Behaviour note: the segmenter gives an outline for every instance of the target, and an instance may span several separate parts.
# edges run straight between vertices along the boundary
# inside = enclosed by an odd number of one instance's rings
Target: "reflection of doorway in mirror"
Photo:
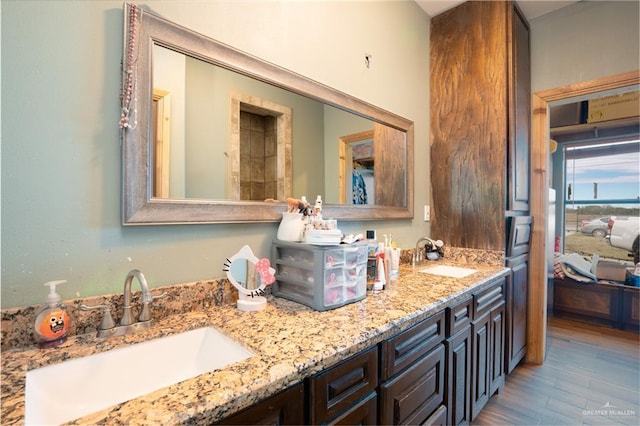
[[[152,113],[152,130],[153,150],[152,154],[153,168],[153,197],[164,198],[169,197],[170,135],[171,111],[170,112],[171,99],[170,92],[163,90],[154,88],[153,92]]]
[[[258,97],[232,92],[231,101],[231,137],[229,157],[230,163],[230,173],[227,194],[229,199],[262,201],[269,199],[284,201],[292,195],[292,109]]]
[[[339,138],[339,161],[340,203],[346,204],[375,205],[375,197],[374,160],[373,132],[374,131],[371,130],[344,136]]]

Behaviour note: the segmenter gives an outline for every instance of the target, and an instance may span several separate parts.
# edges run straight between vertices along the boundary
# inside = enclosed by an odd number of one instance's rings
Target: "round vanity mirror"
[[[235,286],[239,293],[239,297],[237,303],[238,309],[245,311],[254,311],[264,309],[267,301],[264,295],[264,291],[267,286],[272,284],[275,280],[275,269],[270,267],[270,260],[265,258],[259,260],[254,254],[249,246],[245,245],[235,254],[226,260],[224,270],[230,282]]]

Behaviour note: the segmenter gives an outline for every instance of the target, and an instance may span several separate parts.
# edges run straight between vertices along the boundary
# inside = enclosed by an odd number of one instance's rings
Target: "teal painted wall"
[[[222,277],[223,260],[248,243],[258,256],[269,257],[271,240],[276,236],[277,223],[132,227],[121,227],[121,155],[118,124],[119,116],[120,67],[123,38],[123,1],[1,1],[2,53],[2,273],[1,308],[40,303],[46,294],[43,282],[54,279],[69,280],[59,290],[64,299],[121,292],[126,273],[133,268],[142,269],[152,287]],[[217,1],[199,2],[151,0],[137,3],[177,23],[415,121],[416,161],[428,165],[428,73],[429,17],[413,2],[333,2]],[[417,213],[416,220],[338,223],[346,233],[373,228],[382,234],[392,232],[402,247],[412,247],[419,235],[428,235],[429,227]],[[416,170],[416,207],[428,203],[428,167]],[[367,52],[374,56],[370,70],[365,67],[364,57]]]

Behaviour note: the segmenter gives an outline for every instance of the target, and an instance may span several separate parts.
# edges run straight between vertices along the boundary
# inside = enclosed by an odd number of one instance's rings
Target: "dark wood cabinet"
[[[371,398],[375,393],[378,382],[378,347],[372,347],[308,379],[309,403],[309,423],[314,424],[334,423],[338,418],[343,420],[351,414],[357,417],[356,410],[365,410],[359,404],[362,400]]]
[[[299,425],[305,423],[304,396],[304,385],[300,383],[278,394],[252,406],[226,419],[219,423],[225,425]]]
[[[506,344],[505,369],[507,374],[512,372],[515,366],[526,356],[527,324],[528,277],[529,271],[528,264],[528,255],[525,254],[511,259],[507,259],[506,266],[511,268],[511,272],[506,281],[507,285],[506,292],[507,297],[506,316]]]
[[[446,369],[446,355],[443,343],[445,336],[445,315],[444,310],[424,320],[380,344],[381,374],[379,413],[379,424],[423,424],[428,421],[437,422],[442,412],[446,413],[446,409],[438,411],[441,407],[445,407]],[[438,412],[438,416],[432,417]]]
[[[471,346],[472,360],[471,395],[471,420],[476,417],[492,395],[504,385],[504,377],[505,301],[505,279],[501,279],[497,283],[474,295],[474,319],[471,325],[472,348]]]
[[[504,367],[505,361],[505,328],[506,324],[505,315],[505,302],[501,302],[492,309],[490,315],[490,346],[489,350],[491,366],[489,378],[489,397],[504,387],[505,377],[505,371]]]
[[[447,424],[456,425],[469,424],[471,419],[471,413],[470,409],[471,399],[472,367],[471,359],[472,357],[471,349],[472,345],[471,338],[471,324],[467,325],[451,337],[446,340],[445,344],[447,355],[447,397],[446,401],[447,411]]]
[[[421,358],[406,370],[384,383],[380,387],[380,423],[390,425],[409,425],[422,424],[444,403],[445,373],[445,349],[443,344],[439,344],[426,355]]]
[[[471,419],[475,418],[488,401],[490,394],[489,395],[490,353],[490,329],[489,325],[490,317],[490,313],[488,312],[473,321],[471,329],[472,339],[472,366],[471,389]]]
[[[253,424],[270,425],[293,424],[372,424],[420,424],[424,425],[469,424],[496,390],[504,384],[505,336],[505,278],[499,278],[475,293],[469,292],[454,304],[381,342],[323,371],[305,379],[302,383],[227,418],[220,424]]]
[[[443,341],[445,336],[445,315],[443,310],[424,320],[402,332],[380,343],[380,349],[381,381],[387,380],[407,368],[432,349]]]
[[[509,65],[508,85],[509,89],[508,130],[507,160],[508,176],[507,182],[508,194],[506,211],[529,211],[530,178],[531,128],[531,106],[530,46],[529,27],[525,17],[514,3],[506,13],[510,16],[507,22],[507,43],[512,48],[508,55]]]

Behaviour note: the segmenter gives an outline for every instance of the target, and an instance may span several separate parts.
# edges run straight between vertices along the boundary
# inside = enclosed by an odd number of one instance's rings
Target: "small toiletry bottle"
[[[374,281],[373,290],[376,291],[380,291],[385,289],[387,275],[385,271],[384,247],[384,243],[380,242],[377,249],[375,257],[376,261],[376,276]]]
[[[317,218],[319,220],[323,219],[322,218],[322,200],[320,195],[318,195],[315,201],[314,208],[314,214]]]
[[[397,248],[395,242],[392,242],[391,247],[391,271],[390,276],[391,280],[396,280],[399,276],[399,271],[400,255],[401,249]]]
[[[368,257],[374,259],[378,244],[375,230],[367,230],[366,233],[366,238],[368,249]]]
[[[46,282],[44,285],[49,287],[50,291],[43,306],[36,315],[34,326],[35,337],[40,348],[48,348],[58,346],[66,340],[67,335],[70,325],[70,318],[65,305],[61,302],[61,298],[56,291],[56,286],[67,281],[64,280]]]
[[[385,244],[384,249],[384,255],[385,277],[385,289],[390,289],[392,277],[392,264],[391,266],[392,258],[392,250],[391,245]],[[388,240],[386,237],[385,239],[388,244]]]

